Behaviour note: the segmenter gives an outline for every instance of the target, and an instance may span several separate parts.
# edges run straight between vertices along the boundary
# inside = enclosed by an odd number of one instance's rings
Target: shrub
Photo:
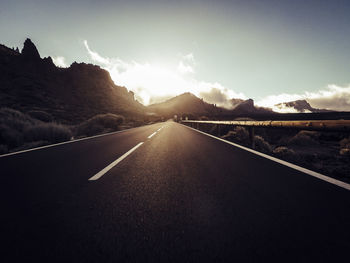
[[[319,143],[313,138],[318,138],[317,135],[313,134],[312,136],[312,133],[308,131],[300,131],[294,136],[288,140],[287,139],[287,144],[290,145],[307,146],[314,145],[318,145]]]
[[[273,151],[274,155],[275,155],[280,158],[283,159],[291,161],[296,161],[298,160],[298,156],[294,151],[294,150],[288,148],[283,146],[282,146],[275,148]]]
[[[345,138],[340,141],[339,143],[341,147],[342,148],[346,148],[350,149],[350,136],[349,138]]]
[[[19,131],[4,124],[0,124],[0,144],[5,145],[9,148],[13,148],[18,146],[22,144],[23,142],[23,136],[22,132]]]
[[[59,124],[53,123],[42,123],[40,124],[31,126],[24,131],[24,138],[26,142],[42,141],[46,141],[52,143],[56,143],[70,140],[72,136],[72,134],[69,128],[65,126]]]
[[[117,131],[119,127],[124,121],[124,117],[120,115],[117,115],[109,113],[107,114],[101,114],[97,115],[78,125],[76,129],[76,134],[79,136],[85,135],[90,136],[107,132],[116,131]]]
[[[345,138],[343,139],[339,142],[340,146],[340,155],[346,156],[350,156],[350,136],[349,138]]]
[[[340,155],[346,156],[350,156],[350,149],[348,148],[344,148],[340,149],[340,153],[339,151]]]
[[[33,119],[29,116],[19,111],[8,108],[0,108],[0,144],[5,145],[9,149],[17,147],[23,144],[23,131],[29,127],[40,122]]]
[[[7,108],[1,108],[0,111],[0,124],[2,124],[6,126],[11,129],[21,132],[22,131],[31,125],[33,125],[38,123],[41,122],[32,118],[28,115],[22,113],[22,112],[15,110]]]
[[[266,153],[271,153],[272,151],[272,146],[260,136],[256,135],[255,137],[254,135],[255,149],[257,150]]]
[[[7,148],[7,151],[11,150],[26,149],[40,146],[51,143],[55,143],[70,140],[72,133],[68,127],[54,123],[45,123],[37,119],[34,119],[30,116],[19,111],[7,108],[0,108],[0,145],[2,145],[2,149]],[[44,112],[37,111],[37,114],[48,117]]]
[[[308,136],[313,139],[318,140],[320,138],[321,134],[320,132],[314,131],[302,130],[297,134],[301,135],[305,135]]]
[[[5,120],[9,119],[13,119],[27,121],[28,119],[28,117],[26,115],[19,111],[5,107],[0,109],[0,116],[2,121]]]
[[[35,119],[45,122],[51,122],[53,121],[53,117],[50,114],[43,111],[35,110],[31,111],[30,112],[29,110],[28,115]]]
[[[249,133],[244,127],[238,126],[234,128],[234,130],[228,132],[226,135],[222,136],[222,138],[228,140],[247,145],[249,144]]]

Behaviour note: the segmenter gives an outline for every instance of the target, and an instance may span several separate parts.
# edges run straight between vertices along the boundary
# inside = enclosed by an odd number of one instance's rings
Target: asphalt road
[[[1,249],[0,262],[210,262],[349,262],[350,238],[350,191],[220,141],[173,122],[165,122],[133,129],[114,134],[0,158]],[[88,180],[113,162],[117,163],[96,180]],[[136,145],[140,146],[119,162],[114,162]]]

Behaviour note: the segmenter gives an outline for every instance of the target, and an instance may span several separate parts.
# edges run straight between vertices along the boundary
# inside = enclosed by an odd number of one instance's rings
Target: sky
[[[41,0],[0,0],[0,44],[22,48],[25,38],[29,37],[37,46],[42,57],[52,56],[56,65],[64,67],[69,66],[73,61],[97,64],[109,71],[115,83],[126,87],[137,94],[137,99],[146,104],[154,103],[187,91],[191,92],[209,102],[230,108],[230,98],[254,99],[257,105],[272,107],[277,103],[300,99],[306,99],[313,107],[341,110],[350,110],[350,1],[300,0],[242,0],[232,1],[218,0],[214,1],[200,0],[175,1],[141,0],[114,1],[110,0],[63,0],[59,1]]]

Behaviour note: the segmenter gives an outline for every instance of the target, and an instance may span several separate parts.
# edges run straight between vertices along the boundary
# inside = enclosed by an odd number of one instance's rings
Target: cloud
[[[285,104],[286,103],[282,103],[278,105],[279,106],[274,105],[270,107],[273,111],[281,113],[301,113],[298,110],[293,107],[290,107]],[[305,111],[303,112],[307,112],[309,111]]]
[[[184,60],[185,60],[194,64],[195,62],[193,53],[189,53],[189,54],[182,56]]]
[[[335,110],[342,111],[350,111],[350,85],[346,87],[342,87],[335,85],[329,85],[327,89],[325,90],[320,90],[319,92],[315,93],[307,93],[308,100],[307,98],[307,100],[313,107],[318,108],[322,108]]]
[[[118,58],[107,58],[100,55],[91,49],[85,39],[84,44],[91,59],[109,72],[114,82],[118,85],[124,86],[135,93],[135,97],[142,103],[146,105],[163,101],[167,99],[185,92],[190,92],[210,103],[214,103],[220,106],[230,107],[228,99],[235,98],[245,98],[244,94],[235,92],[220,85],[222,84],[196,80],[194,68],[195,62],[193,54],[191,53],[181,57],[179,63],[172,66],[164,67],[153,65],[149,63],[139,63],[134,61],[128,62],[122,60]]]
[[[178,67],[178,71],[182,74],[190,73],[194,73],[193,67],[189,65],[186,65],[182,62],[184,61],[180,61]]]
[[[284,93],[276,95],[271,95],[267,96],[260,100],[256,102],[259,106],[268,107],[281,103],[286,102],[302,99],[302,96],[297,94],[289,94]]]
[[[274,108],[272,109],[279,112],[290,112],[294,110],[287,107],[283,107],[280,109],[274,106],[275,104],[286,102],[298,100],[306,100],[311,106],[315,108],[342,111],[350,111],[350,85],[346,87],[343,87],[332,84],[333,85],[329,85],[325,88],[315,92],[309,92],[307,91],[301,94],[285,94],[274,95],[268,96],[257,102],[257,105]]]
[[[233,105],[230,100],[233,98],[236,98],[247,99],[243,93],[236,93],[233,91],[225,88],[218,83],[213,84],[215,85],[211,85],[211,87],[207,87],[206,91],[201,91],[198,95],[206,101],[210,103],[230,109],[231,108],[233,108]]]
[[[195,60],[194,57],[193,53],[190,53],[186,55],[182,55],[178,65],[178,71],[182,74],[194,73]]]
[[[85,41],[83,42],[92,60],[98,63],[104,64],[105,65],[110,63],[109,59],[104,58],[99,55],[98,53],[91,50],[88,45],[87,40],[83,40]]]
[[[68,66],[66,62],[64,57],[60,56],[55,56],[57,57],[52,57],[53,62],[56,66],[61,67],[68,67]]]

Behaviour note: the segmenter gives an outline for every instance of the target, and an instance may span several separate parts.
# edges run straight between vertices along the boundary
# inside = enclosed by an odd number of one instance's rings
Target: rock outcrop
[[[281,103],[275,105],[276,108],[281,110],[282,111],[288,111],[289,108],[291,111],[295,111],[299,113],[306,113],[325,112],[329,112],[329,110],[324,109],[320,109],[314,108],[305,100],[295,100],[297,101],[293,101]]]
[[[37,60],[40,59],[40,55],[36,47],[32,41],[28,38],[27,38],[24,43],[24,44],[23,48],[21,52],[22,56],[28,59],[33,59]]]
[[[121,114],[127,117],[139,116],[144,116],[145,107],[134,99],[133,93],[130,93],[126,88],[114,84],[108,72],[98,66],[82,63],[74,63],[68,68],[57,68],[50,57],[41,59],[37,49],[30,39],[26,39],[21,54],[2,45],[0,47],[0,103],[1,107],[7,107],[26,112],[33,110],[40,110],[49,113],[58,120],[69,123],[79,122],[97,114],[110,113]]]

